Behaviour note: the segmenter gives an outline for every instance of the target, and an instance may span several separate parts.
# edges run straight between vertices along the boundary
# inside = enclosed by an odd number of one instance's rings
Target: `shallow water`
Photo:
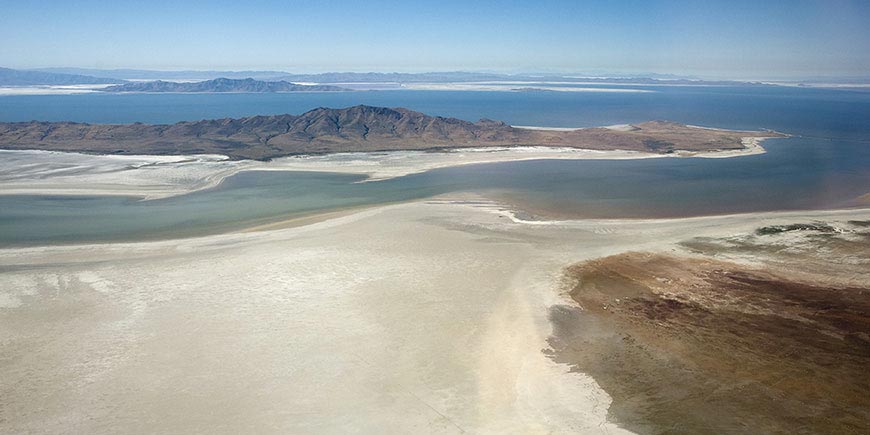
[[[406,107],[430,113],[472,119],[488,117],[520,125],[575,126],[602,125],[662,119],[707,126],[746,129],[769,128],[804,136],[766,141],[767,154],[724,159],[572,160],[529,161],[453,167],[373,183],[357,183],[359,176],[317,173],[247,172],[231,177],[215,189],[154,201],[107,197],[0,196],[0,246],[61,242],[129,240],[210,234],[291,216],[355,206],[417,199],[450,192],[476,192],[514,204],[536,216],[613,218],[672,217],[778,210],[837,208],[857,205],[856,198],[870,192],[870,93],[790,88],[656,88],[657,92],[637,94],[386,91],[331,94],[135,95],[0,96],[0,120],[42,119],[99,122],[171,122],[184,119],[276,113],[298,113],[316,106],[340,107],[360,103]]]

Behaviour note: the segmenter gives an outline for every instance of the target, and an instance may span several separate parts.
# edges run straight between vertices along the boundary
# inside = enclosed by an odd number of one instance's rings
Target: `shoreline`
[[[218,231],[202,234],[171,234],[135,239],[124,239],[57,241],[45,244],[0,245],[0,254],[5,250],[21,250],[60,247],[94,247],[114,245],[133,246],[143,244],[155,244],[193,241],[224,237],[230,239],[235,235],[254,234],[268,234],[272,232],[314,225],[345,217],[397,207],[419,204],[438,204],[452,206],[468,206],[508,220],[512,223],[532,228],[573,229],[587,229],[591,226],[606,233],[611,228],[641,225],[659,225],[702,224],[706,221],[734,222],[744,220],[775,220],[792,218],[821,219],[848,216],[863,216],[870,212],[870,203],[847,208],[788,210],[773,210],[675,217],[658,217],[614,218],[584,217],[561,219],[525,219],[520,216],[528,212],[512,204],[474,193],[453,192],[414,200],[350,206],[256,219],[234,227],[222,226]]]
[[[617,150],[596,150],[550,147],[510,147],[456,148],[432,152],[422,151],[359,152],[283,157],[266,162],[251,160],[233,160],[221,155],[190,155],[168,156],[136,155],[99,155],[37,150],[0,150],[0,156],[6,157],[0,164],[0,191],[0,195],[61,195],[130,196],[146,200],[159,199],[182,195],[218,186],[224,179],[244,171],[293,171],[334,173],[367,176],[359,182],[370,182],[395,178],[441,168],[469,165],[532,160],[624,160],[658,158],[732,158],[766,153],[761,143],[768,138],[748,137],[742,139],[745,149],[704,152],[677,151],[667,154]],[[22,171],[20,165],[26,165],[26,170]]]
[[[831,215],[829,220],[806,220],[806,214],[786,225],[782,220],[758,223],[752,231],[733,231],[699,237],[690,231],[670,249],[637,249],[578,262],[566,267],[564,291],[575,303],[551,308],[553,358],[591,376],[613,397],[609,418],[624,428],[641,432],[724,433],[758,427],[774,433],[817,432],[862,432],[870,428],[867,410],[870,385],[864,374],[870,355],[867,349],[870,320],[870,269],[868,213],[853,221],[848,215]]]
[[[397,202],[356,206],[306,213],[296,216],[267,218],[262,222],[210,234],[175,237],[171,236],[137,240],[86,241],[37,245],[25,245],[0,247],[0,256],[7,251],[19,250],[23,251],[59,248],[95,248],[116,245],[128,247],[151,245],[157,246],[188,242],[195,243],[251,237],[264,237],[270,234],[324,224],[334,221],[353,220],[357,218],[380,213],[388,209],[421,206],[441,206],[467,208],[501,219],[506,219],[512,224],[532,229],[571,230],[593,229],[606,233],[617,227],[698,225],[704,227],[706,222],[718,222],[728,225],[743,221],[772,222],[794,219],[817,220],[832,218],[870,217],[870,205],[862,205],[850,208],[794,210],[777,210],[681,217],[641,218],[586,218],[547,220],[530,220],[517,217],[525,212],[511,205],[473,193],[447,193],[428,198]]]

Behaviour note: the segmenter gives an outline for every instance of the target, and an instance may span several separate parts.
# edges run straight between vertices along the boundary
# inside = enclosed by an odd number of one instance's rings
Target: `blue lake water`
[[[269,94],[0,96],[0,121],[43,120],[68,120],[97,123],[160,122],[282,113],[300,113],[318,106],[341,107],[357,104],[400,106],[433,114],[474,120],[485,117],[519,125],[575,127],[616,124],[661,119],[712,127],[743,129],[769,128],[800,136],[766,141],[767,154],[726,159],[661,159],[626,161],[529,161],[446,168],[374,183],[354,183],[360,177],[334,174],[271,172],[247,172],[229,178],[218,188],[163,200],[144,202],[126,198],[30,196],[0,196],[0,246],[58,242],[122,240],[208,234],[294,215],[346,207],[416,199],[449,192],[473,192],[510,202],[536,215],[567,217],[674,217],[775,210],[838,208],[858,205],[856,198],[870,192],[870,92],[768,87],[648,87],[656,93],[634,93],[386,91],[346,93]]]

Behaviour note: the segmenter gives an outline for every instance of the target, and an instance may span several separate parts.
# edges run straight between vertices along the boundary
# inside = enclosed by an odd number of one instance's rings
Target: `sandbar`
[[[180,195],[217,186],[225,178],[243,171],[304,171],[340,173],[366,176],[365,181],[383,180],[440,168],[476,164],[531,160],[555,159],[566,160],[677,158],[691,157],[708,158],[736,157],[765,153],[761,137],[742,138],[744,149],[703,152],[679,151],[667,154],[620,150],[594,150],[552,147],[503,147],[465,148],[433,152],[417,151],[364,152],[282,157],[267,162],[254,160],[231,160],[222,155],[140,156],[98,155],[36,150],[0,150],[0,194],[103,195],[135,196],[145,199],[157,199]]]

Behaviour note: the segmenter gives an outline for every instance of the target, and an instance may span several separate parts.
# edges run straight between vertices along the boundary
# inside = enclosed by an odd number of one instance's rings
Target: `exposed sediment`
[[[567,289],[581,308],[562,306],[550,310],[555,330],[551,340],[554,358],[590,375],[614,398],[609,415],[622,426],[640,433],[864,433],[870,430],[870,380],[865,373],[870,361],[870,233],[862,220],[835,225],[819,222],[759,227],[754,234],[728,238],[694,239],[683,244],[692,251],[692,255],[629,252],[571,266],[567,272]]]

